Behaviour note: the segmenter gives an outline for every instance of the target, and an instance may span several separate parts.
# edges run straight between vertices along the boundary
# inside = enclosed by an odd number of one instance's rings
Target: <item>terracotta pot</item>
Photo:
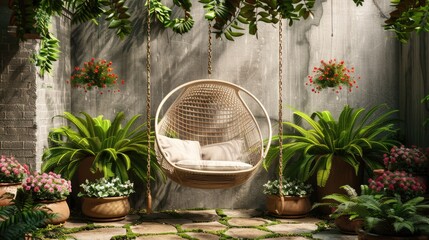
[[[334,156],[332,163],[329,177],[326,183],[325,187],[321,187],[317,186],[316,175],[318,174],[314,174],[313,179],[314,185],[316,186],[314,196],[316,202],[329,202],[331,201],[321,199],[325,196],[334,193],[340,193],[347,194],[343,189],[340,189],[341,186],[348,185],[352,187],[359,192],[360,186],[363,182],[363,169],[362,165],[363,163],[362,161],[357,176],[354,169],[354,168],[344,161],[342,156]],[[318,208],[321,213],[327,215],[332,213],[331,208],[322,206]]]
[[[77,194],[83,190],[80,186],[87,179],[90,181],[95,181],[95,180],[103,177],[103,174],[100,172],[93,173],[89,170],[95,158],[94,156],[90,156],[81,160],[79,164],[78,168],[75,174],[72,179],[72,192],[70,198],[69,196],[69,201],[71,205],[72,209],[77,210],[75,209],[80,209],[82,204],[81,199],[77,197]]]
[[[361,240],[429,240],[429,236],[401,236],[383,235],[379,235],[365,232],[364,230],[360,229],[358,232],[358,239]]]
[[[42,206],[41,208],[47,212],[57,214],[54,218],[47,221],[47,224],[51,224],[55,225],[63,223],[70,217],[70,211],[66,199],[62,200],[57,200],[49,201],[45,200],[43,201],[39,201]]]
[[[284,196],[284,200],[283,205],[280,196],[274,195],[267,195],[266,202],[267,209],[270,214],[281,217],[290,218],[297,218],[304,217],[310,212],[311,208],[311,203],[309,197],[307,196],[302,197]]]
[[[0,196],[1,196],[7,193],[10,195],[8,196],[3,196],[5,197],[4,199],[0,199],[0,206],[4,206],[11,205],[12,203],[11,201],[13,200],[16,194],[18,189],[21,188],[22,183],[0,183]]]
[[[363,227],[364,223],[362,219],[356,219],[350,220],[349,217],[351,216],[347,215],[344,215],[337,217],[334,221],[335,224],[340,231],[346,234],[357,234],[357,231]]]
[[[91,220],[101,222],[116,221],[123,220],[130,210],[130,205],[128,200],[128,196],[124,196],[120,197],[93,198],[83,197],[82,209],[82,213],[86,216]]]

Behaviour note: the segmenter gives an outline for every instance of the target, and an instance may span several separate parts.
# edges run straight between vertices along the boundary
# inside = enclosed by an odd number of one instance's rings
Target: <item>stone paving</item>
[[[128,215],[123,221],[95,223],[89,222],[84,219],[74,218],[70,219],[59,228],[63,230],[63,235],[56,238],[44,238],[48,239],[105,240],[115,239],[113,240],[138,239],[169,240],[190,239],[195,240],[200,239],[204,240],[227,239],[258,239],[293,240],[318,239],[326,240],[331,239],[336,239],[353,240],[358,238],[354,235],[344,235],[330,225],[325,221],[313,217],[309,217],[298,219],[281,219],[266,215],[262,211],[245,209],[241,210],[219,209],[215,210],[178,210],[159,213],[136,215],[138,214]]]

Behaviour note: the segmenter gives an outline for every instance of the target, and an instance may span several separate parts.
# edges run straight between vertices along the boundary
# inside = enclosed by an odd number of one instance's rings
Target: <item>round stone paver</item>
[[[80,219],[70,219],[66,221],[63,225],[64,228],[77,228],[82,227],[88,225],[87,223]]]
[[[213,234],[205,233],[191,232],[187,232],[184,234],[186,234],[193,238],[201,240],[218,240],[219,238],[219,236]]]
[[[127,215],[125,219],[120,221],[110,222],[94,222],[94,225],[97,226],[109,226],[118,227],[122,227],[127,224],[131,224],[137,222],[140,218],[140,216],[138,215],[133,214],[131,215]]]
[[[253,239],[264,236],[264,235],[271,234],[268,232],[253,228],[232,228],[230,229],[224,233],[226,235],[235,238]]]
[[[249,226],[258,226],[263,225],[269,222],[270,221],[260,218],[233,218],[229,220],[228,219],[228,223],[233,226],[242,226],[240,227]]]
[[[184,230],[190,230],[199,229],[205,231],[218,231],[225,230],[226,228],[226,226],[218,222],[204,222],[202,223],[192,223],[184,224],[180,227]]]
[[[142,234],[150,234],[169,233],[177,233],[177,229],[174,227],[168,224],[164,224],[155,222],[143,222],[143,223],[136,225],[130,226],[131,230],[135,233]]]
[[[141,236],[137,237],[136,240],[148,239],[153,240],[183,240],[185,239],[181,237],[176,235],[166,234],[168,235],[159,235]]]
[[[207,222],[216,221],[220,219],[215,210],[177,210],[176,213],[181,214],[179,215],[183,218],[190,219],[195,222]]]
[[[71,236],[75,238],[75,239],[84,240],[103,240],[110,239],[114,236],[121,235],[125,235],[126,233],[126,229],[124,228],[100,228],[92,230],[77,232],[78,233],[69,234],[69,236]]]
[[[173,219],[157,219],[156,221],[160,223],[163,223],[173,225],[178,225],[178,224],[180,225],[188,223],[192,223],[193,221],[189,219],[175,218],[171,218]]]
[[[303,218],[292,219],[280,218],[276,218],[274,219],[282,223],[311,223],[315,224],[324,221],[322,220],[317,218],[311,217],[307,217]]]
[[[262,212],[255,209],[222,209],[223,213],[229,217],[238,217],[249,218],[262,216]]]
[[[313,238],[317,239],[326,240],[357,240],[359,236],[355,235],[347,235],[343,234],[339,231],[335,229],[333,229],[331,230],[323,231],[313,234]]]
[[[295,234],[310,233],[314,231],[318,228],[315,224],[308,223],[288,224],[282,223],[284,224],[280,224],[269,226],[266,228],[276,233],[283,234]]]

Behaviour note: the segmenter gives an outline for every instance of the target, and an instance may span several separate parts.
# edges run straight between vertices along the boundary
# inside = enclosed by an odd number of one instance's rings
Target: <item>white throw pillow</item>
[[[232,140],[230,141],[213,144],[206,145],[201,147],[202,155],[202,160],[211,160],[234,161],[243,161],[244,159],[245,145],[244,140]]]
[[[193,160],[183,160],[176,163],[177,166],[182,167],[188,169],[211,171],[231,171],[246,170],[252,168],[253,166],[247,163],[245,163],[238,161],[227,161],[205,160],[195,161]]]
[[[175,163],[179,161],[184,160],[201,161],[201,147],[199,142],[197,141],[183,140],[171,138],[164,136],[158,136],[158,140],[161,147],[166,157],[170,162]]]

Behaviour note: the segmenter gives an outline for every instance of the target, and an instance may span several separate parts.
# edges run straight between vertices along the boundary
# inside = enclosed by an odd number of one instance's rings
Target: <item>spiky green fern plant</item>
[[[383,111],[384,105],[379,105],[367,110],[363,108],[354,109],[346,105],[337,120],[329,111],[315,112],[311,116],[298,110],[293,113],[303,120],[307,124],[308,128],[296,124],[291,122],[283,122],[284,126],[294,131],[283,136],[284,143],[281,150],[278,146],[272,146],[269,151],[263,165],[267,169],[278,155],[280,150],[283,152],[283,163],[285,176],[296,178],[306,181],[312,174],[317,174],[317,186],[324,187],[329,177],[334,156],[341,156],[343,160],[353,167],[357,175],[361,162],[371,169],[382,168],[382,164],[379,161],[380,154],[389,151],[391,147],[398,143],[393,139],[397,129],[394,116],[397,111],[393,110]],[[279,136],[273,136],[273,142],[278,141]],[[297,157],[298,161],[289,161]]]
[[[93,173],[98,172],[102,173],[105,178],[118,177],[124,182],[130,179],[134,182],[138,181],[143,183],[149,181],[147,174],[146,175],[147,167],[148,145],[146,124],[134,126],[140,115],[136,115],[129,120],[124,126],[121,125],[124,120],[125,116],[123,112],[119,112],[112,122],[100,116],[94,118],[82,111],[83,118],[68,112],[63,113],[65,114],[58,116],[67,120],[74,127],[64,126],[52,129],[49,135],[49,141],[55,145],[46,149],[42,157],[42,172],[53,171],[60,174],[68,179],[72,179],[80,164],[87,157],[94,157],[93,163],[90,169]],[[151,173],[161,173],[160,166],[156,160],[156,156],[153,147],[150,152],[151,156]],[[150,144],[154,147],[154,136],[151,132]]]
[[[50,214],[45,211],[41,209],[41,206],[35,203],[32,198],[31,193],[26,192],[22,189],[18,189],[16,197],[13,201],[14,204],[12,205],[0,207],[0,239],[7,240],[18,240],[25,239],[25,234],[30,234],[36,231],[39,227],[44,226],[46,221],[54,217],[54,214]]]

